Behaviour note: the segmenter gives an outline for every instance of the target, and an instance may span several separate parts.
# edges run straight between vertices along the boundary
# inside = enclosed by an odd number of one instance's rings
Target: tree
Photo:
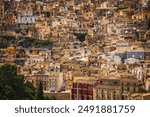
[[[72,35],[76,36],[77,39],[82,42],[85,41],[86,33],[75,33]]]
[[[42,81],[40,81],[38,87],[36,96],[36,100],[44,100],[43,91],[43,86]]]
[[[10,47],[13,43],[15,45],[16,42],[17,44],[17,40],[15,36],[0,36],[0,48],[5,48]]]
[[[26,94],[25,98],[28,100],[34,100],[35,98],[36,91],[35,93],[36,88],[33,86],[33,84],[27,81],[25,84],[25,94]]]
[[[14,65],[6,64],[0,67],[0,99],[5,100],[20,100],[29,99],[33,99],[35,90],[34,91],[33,85],[30,84],[30,87],[29,84],[30,83],[26,83],[23,75],[18,75],[17,72],[17,67]],[[30,90],[30,91],[28,90],[29,88]]]
[[[47,95],[46,97],[45,95],[44,100],[50,100],[50,99]]]
[[[57,97],[54,96],[50,97],[50,100],[56,100],[56,98]]]
[[[21,46],[25,48],[31,47],[40,48],[50,48],[51,49],[53,45],[53,42],[49,40],[41,40],[27,37],[25,37],[21,42],[20,40],[19,46]]]

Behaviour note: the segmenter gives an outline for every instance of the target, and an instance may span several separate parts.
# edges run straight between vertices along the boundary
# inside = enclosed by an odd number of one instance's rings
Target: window
[[[87,84],[84,84],[84,88],[87,88]]]
[[[115,81],[114,84],[115,85],[119,84]]]
[[[145,19],[148,19],[148,16],[146,14]]]
[[[133,92],[136,92],[136,83],[134,83],[133,86]]]
[[[113,95],[113,100],[116,100],[116,95]]]

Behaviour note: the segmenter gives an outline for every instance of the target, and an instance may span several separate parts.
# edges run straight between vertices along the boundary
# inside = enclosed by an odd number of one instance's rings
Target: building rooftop
[[[73,82],[76,83],[87,83],[94,84],[98,79],[99,81],[99,78],[91,77],[74,77],[74,78]]]

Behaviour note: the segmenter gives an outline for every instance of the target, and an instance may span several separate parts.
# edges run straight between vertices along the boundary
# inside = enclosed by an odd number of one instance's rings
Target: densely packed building
[[[17,65],[18,70],[18,74],[23,74],[27,80],[33,83],[36,88],[40,80],[41,82],[42,80],[44,93],[47,95],[61,96],[63,97],[58,99],[89,100],[105,100],[138,99],[144,99],[145,94],[148,97],[150,90],[150,0],[0,0],[0,65],[7,63]]]

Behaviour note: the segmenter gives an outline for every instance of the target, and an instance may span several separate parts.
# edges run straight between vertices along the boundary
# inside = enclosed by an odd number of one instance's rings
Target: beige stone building
[[[43,87],[43,91],[46,92],[59,92],[65,89],[63,88],[64,86],[63,73],[52,73],[50,74],[37,74],[30,76],[27,77],[27,81],[28,80],[34,84],[36,88],[37,86],[38,88],[39,81],[42,81]]]
[[[99,100],[114,100],[129,99],[131,94],[137,92],[138,92],[138,81],[133,75],[125,74],[120,73],[122,74],[117,73],[119,74],[113,75],[108,75],[102,78],[100,78],[99,85],[97,86],[96,93],[96,99]]]

